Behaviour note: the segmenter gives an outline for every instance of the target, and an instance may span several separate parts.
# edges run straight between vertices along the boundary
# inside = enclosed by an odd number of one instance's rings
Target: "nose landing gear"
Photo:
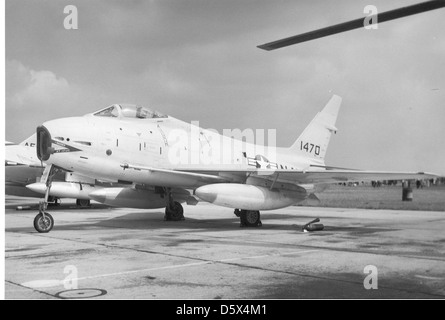
[[[41,182],[45,182],[47,187],[44,199],[39,204],[39,212],[36,216],[34,220],[34,229],[40,233],[46,233],[50,232],[53,228],[54,224],[54,220],[52,216],[46,211],[48,204],[49,194],[53,177],[58,173],[59,169],[58,169],[52,165],[48,165],[45,169],[43,173]]]
[[[34,221],[34,228],[40,233],[47,233],[52,230],[52,229],[54,225],[54,220],[52,216],[48,213],[42,210],[35,218]]]

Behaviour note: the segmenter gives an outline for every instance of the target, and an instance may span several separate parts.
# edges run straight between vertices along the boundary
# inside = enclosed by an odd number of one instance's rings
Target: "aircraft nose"
[[[42,126],[37,127],[37,156],[41,161],[45,161],[49,159],[50,155],[54,153],[54,148],[52,148],[51,134],[50,133],[46,127],[42,125]]]

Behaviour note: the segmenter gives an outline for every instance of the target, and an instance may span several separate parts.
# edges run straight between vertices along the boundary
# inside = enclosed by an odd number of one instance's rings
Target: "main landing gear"
[[[252,210],[245,210],[235,209],[234,214],[238,217],[240,218],[240,227],[261,227],[262,223],[260,219],[260,211]]]
[[[53,177],[57,174],[58,171],[59,170],[52,165],[48,165],[45,170],[42,176],[42,182],[46,182],[47,189],[45,195],[44,200],[39,203],[39,212],[36,216],[34,220],[34,228],[40,233],[47,233],[51,231],[54,225],[54,220],[52,216],[47,212],[46,212],[48,205],[49,194]]]
[[[171,189],[169,188],[165,188],[165,193],[167,196],[167,207],[166,205],[164,220],[167,221],[178,221],[185,220],[184,215],[184,211],[182,205],[178,202],[173,200],[173,198],[171,194]]]
[[[91,206],[90,200],[86,199],[77,199],[76,202],[76,206],[82,208],[86,208]]]

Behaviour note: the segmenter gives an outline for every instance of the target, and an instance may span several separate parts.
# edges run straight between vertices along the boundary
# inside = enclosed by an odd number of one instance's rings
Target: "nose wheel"
[[[34,228],[40,233],[47,233],[52,230],[52,229],[54,225],[54,220],[52,216],[48,213],[44,212],[37,214],[34,220]]]

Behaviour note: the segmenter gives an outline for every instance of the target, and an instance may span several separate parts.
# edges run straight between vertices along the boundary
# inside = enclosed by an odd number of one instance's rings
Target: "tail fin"
[[[318,113],[290,148],[289,148],[292,153],[312,158],[324,162],[324,160],[332,132],[336,132],[337,130],[335,124],[341,103],[342,98],[336,95],[334,95],[327,104],[322,111]]]
[[[27,138],[18,145],[25,146],[35,146],[37,140],[36,133],[32,133],[34,134],[32,135],[31,136]]]

